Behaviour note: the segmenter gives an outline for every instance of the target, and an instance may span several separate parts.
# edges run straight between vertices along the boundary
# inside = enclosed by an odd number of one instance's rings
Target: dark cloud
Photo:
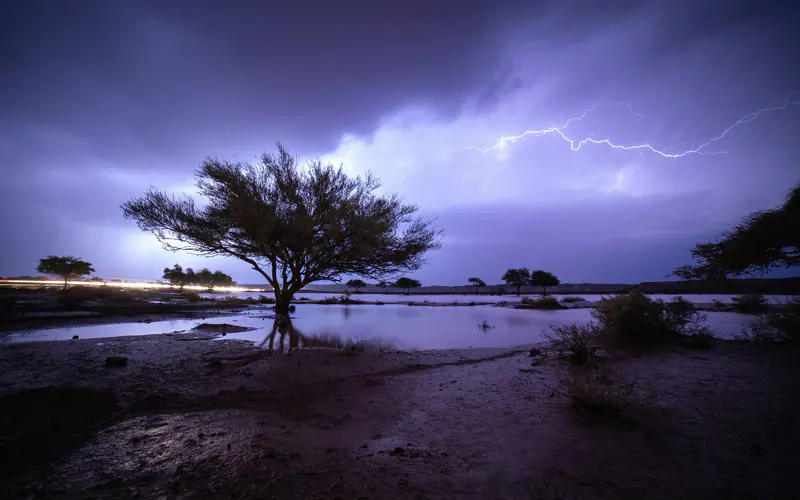
[[[687,193],[708,192],[719,206],[701,208],[728,224],[749,209],[763,208],[797,179],[796,113],[769,117],[730,137],[727,157],[693,157],[669,163],[642,153],[623,154],[596,146],[576,155],[554,136],[522,145],[505,159],[462,152],[467,145],[534,126],[557,124],[597,99],[632,101],[648,115],[648,121],[633,121],[623,108],[608,109],[572,128],[576,134],[613,134],[623,142],[650,140],[662,145],[708,137],[745,113],[780,97],[799,83],[797,7],[780,2],[714,1],[685,2],[630,0],[609,2],[500,0],[252,2],[87,0],[80,2],[33,0],[0,5],[0,174],[0,233],[6,237],[0,274],[29,273],[36,255],[50,253],[98,254],[92,258],[113,275],[138,275],[177,260],[144,245],[138,257],[121,247],[137,230],[120,216],[119,204],[152,185],[177,191],[191,180],[191,170],[207,155],[248,160],[279,140],[302,156],[336,152],[344,133],[361,142],[360,157],[409,200],[423,199],[436,213],[454,204],[468,207],[439,214],[450,241],[421,274],[426,281],[457,281],[466,268],[493,270],[516,262],[552,266],[570,279],[655,279],[676,263],[683,263],[690,243],[723,229],[723,224],[708,224],[678,207],[698,205],[699,201],[673,201]],[[641,193],[664,195],[669,203],[643,197],[620,206],[605,198],[619,171]],[[396,120],[397,112],[424,108],[426,122]],[[529,197],[532,203],[496,211],[482,202],[520,203]],[[449,162],[439,159],[450,149],[459,151]]]

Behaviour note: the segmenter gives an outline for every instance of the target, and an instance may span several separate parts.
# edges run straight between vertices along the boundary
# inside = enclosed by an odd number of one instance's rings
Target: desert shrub
[[[265,295],[259,295],[257,302],[263,304],[270,304],[275,303],[275,299]]]
[[[585,300],[581,297],[575,296],[566,296],[561,298],[561,302],[564,303],[572,303],[581,302]]]
[[[766,308],[767,300],[762,294],[744,294],[744,295],[733,297],[732,302],[733,307],[737,312],[753,314],[763,312]]]
[[[677,334],[694,335],[707,330],[702,324],[707,317],[698,311],[695,305],[681,297],[677,297],[668,302],[658,299],[654,300],[635,290],[628,294],[620,294],[609,297],[603,297],[591,314],[599,323],[603,330],[613,338],[624,341],[647,342],[662,340],[668,336]]]
[[[712,299],[712,303],[715,309],[717,309],[722,310],[727,308],[729,304],[724,303],[724,302],[717,299]]]
[[[485,332],[486,331],[490,329],[495,328],[495,326],[488,323],[488,321],[484,320],[483,319],[482,323],[479,323],[478,328]]]
[[[569,360],[576,364],[585,364],[590,358],[593,353],[594,348],[593,344],[598,335],[599,329],[598,325],[593,322],[588,322],[583,324],[573,323],[561,326],[550,326],[548,331],[545,331],[544,336],[557,350],[569,352]]]
[[[198,302],[202,300],[202,297],[196,292],[192,290],[185,290],[181,292],[181,294],[188,302]]]
[[[516,308],[525,309],[564,309],[566,306],[561,305],[555,297],[543,297],[538,299],[534,299],[527,297],[523,297],[520,305],[516,306]]]
[[[734,337],[739,340],[748,340],[774,342],[777,341],[797,341],[800,337],[800,297],[794,297],[784,303],[780,309],[762,315],[757,319],[750,322],[748,329],[743,331],[740,335]]]
[[[333,297],[325,297],[319,301],[319,303],[324,304],[336,304],[340,302],[340,298],[339,297],[335,297],[331,296]]]
[[[76,306],[84,304],[89,301],[100,300],[107,302],[133,302],[147,297],[147,293],[139,290],[126,290],[103,286],[75,286],[57,292],[57,298],[60,303],[66,306]]]
[[[634,383],[625,380],[618,374],[604,367],[593,369],[576,371],[571,378],[560,380],[562,392],[569,400],[573,407],[591,415],[600,416],[627,417],[631,416],[640,408],[641,403],[635,399],[633,392]]]

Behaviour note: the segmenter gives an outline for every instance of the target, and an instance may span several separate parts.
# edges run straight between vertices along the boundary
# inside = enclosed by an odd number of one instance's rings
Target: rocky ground
[[[717,341],[704,351],[674,345],[652,351],[616,353],[606,361],[634,383],[635,395],[625,416],[601,416],[572,409],[559,381],[574,376],[574,369],[553,353],[531,357],[527,349],[368,353],[311,348],[282,354],[254,348],[250,343],[217,337],[212,327],[207,332],[7,345],[0,348],[0,498],[349,498],[515,498],[759,499],[798,498],[798,408],[800,351],[783,346]],[[105,364],[109,356],[127,357],[124,366]]]

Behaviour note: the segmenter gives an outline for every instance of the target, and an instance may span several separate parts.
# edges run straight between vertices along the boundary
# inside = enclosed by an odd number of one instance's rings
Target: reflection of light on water
[[[67,285],[96,286],[107,286],[125,288],[154,289],[179,289],[179,287],[167,284],[120,281],[68,281]],[[185,285],[183,289],[206,291],[210,290],[218,292],[266,292],[272,290],[237,287],[207,287],[196,285]],[[37,280],[0,280],[0,283],[14,285],[32,285],[62,287],[64,286],[64,281],[50,280],[45,281]]]

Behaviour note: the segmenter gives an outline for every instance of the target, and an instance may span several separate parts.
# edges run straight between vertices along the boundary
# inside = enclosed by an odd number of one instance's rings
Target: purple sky
[[[501,137],[561,125],[596,102],[630,104],[601,106],[563,130],[570,139],[608,139],[619,145],[647,144],[675,154],[718,135],[737,120],[800,89],[800,10],[795,2],[725,0],[588,2],[575,0],[523,1],[337,1],[251,2],[86,0],[79,2],[29,0],[0,3],[0,166],[4,178],[0,186],[0,275],[33,274],[39,257],[70,254],[89,260],[103,277],[158,278],[163,267],[175,264],[224,270],[240,282],[259,283],[259,276],[235,260],[198,258],[164,251],[153,237],[122,218],[119,205],[149,187],[191,193],[192,172],[207,155],[248,161],[280,141],[302,159],[319,157],[340,163],[352,173],[375,172],[387,189],[419,204],[444,232],[443,248],[429,255],[428,264],[414,275],[425,284],[462,284],[473,275],[495,284],[506,268],[524,266],[550,270],[566,282],[633,282],[662,279],[675,267],[688,262],[691,245],[714,237],[748,212],[776,205],[800,178],[800,103],[765,113],[735,128],[702,152],[669,159],[646,149],[618,150],[603,144],[586,144],[576,152],[558,134],[531,135],[486,153]]]

